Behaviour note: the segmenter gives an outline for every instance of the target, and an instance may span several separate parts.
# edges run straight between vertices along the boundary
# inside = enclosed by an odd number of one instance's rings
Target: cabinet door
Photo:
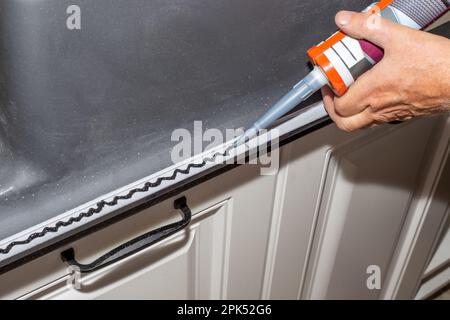
[[[380,296],[393,254],[397,246],[407,213],[418,182],[420,171],[430,138],[436,123],[432,118],[408,124],[398,129],[387,130],[379,134],[346,144],[333,150],[327,163],[323,190],[320,195],[319,210],[319,222],[309,268],[310,283],[305,297],[316,299],[376,299]]]
[[[282,151],[282,168],[278,176],[272,232],[264,294],[264,298],[285,299],[309,298],[316,299],[374,299],[379,297],[381,290],[368,288],[367,282],[373,270],[381,272],[380,283],[382,289],[392,256],[396,248],[409,206],[414,193],[427,148],[433,133],[443,119],[435,118],[411,122],[400,126],[390,126],[349,134],[344,133],[331,126],[325,128],[293,143]]]
[[[276,176],[260,176],[260,169],[256,166],[243,166],[185,192],[194,216],[190,227],[159,244],[104,269],[82,276],[78,280],[82,287],[76,288],[67,285],[68,280],[74,282],[67,273],[53,281],[21,297],[25,299],[235,299],[242,298],[257,299],[261,297],[262,284],[270,225]],[[88,236],[72,244],[81,262],[88,262],[121,243],[138,235],[174,220],[177,216],[171,207],[174,199],[171,199]],[[46,261],[56,261],[60,251],[41,258],[41,264],[45,266]],[[12,283],[14,275],[20,275],[20,270],[14,270],[10,277]],[[60,269],[65,267],[60,260]]]

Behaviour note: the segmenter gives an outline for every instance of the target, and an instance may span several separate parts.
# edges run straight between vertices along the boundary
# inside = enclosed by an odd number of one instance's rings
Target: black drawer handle
[[[61,253],[62,260],[70,265],[78,268],[81,273],[87,273],[95,271],[119,261],[159,242],[185,228],[190,224],[192,215],[191,211],[187,204],[187,199],[184,197],[174,201],[174,207],[182,212],[183,218],[181,221],[153,230],[119,246],[97,259],[93,262],[88,264],[82,264],[76,261],[74,248],[71,248]]]

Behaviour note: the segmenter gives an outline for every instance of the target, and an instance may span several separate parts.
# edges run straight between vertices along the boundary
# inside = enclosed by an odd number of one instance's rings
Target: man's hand
[[[325,106],[330,116],[338,127],[346,131],[350,131],[387,122],[399,120],[407,120],[419,116],[448,111],[450,110],[450,40],[445,38],[405,27],[382,18],[377,19],[375,24],[370,13],[357,13],[342,11],[336,17],[336,22],[343,32],[357,39],[365,39],[377,45],[385,50],[385,55],[382,61],[358,79],[344,96],[335,98],[332,91],[327,87],[322,90]]]

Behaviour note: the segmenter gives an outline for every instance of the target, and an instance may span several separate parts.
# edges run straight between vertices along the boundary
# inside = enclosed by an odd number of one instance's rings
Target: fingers
[[[323,99],[323,102],[328,113],[330,114],[330,110],[334,109],[334,94],[331,89],[327,86],[323,86],[325,87],[322,87],[321,91]]]
[[[350,117],[343,117],[336,113],[334,101],[334,95],[332,91],[327,87],[323,87],[322,90],[323,99],[325,107],[330,117],[336,124],[339,128],[345,131],[350,132],[373,125],[374,121],[371,113],[368,108],[362,111],[362,112]]]
[[[384,48],[388,47],[391,42],[396,30],[401,27],[399,25],[372,13],[359,13],[347,11],[341,11],[335,16],[336,23],[341,30],[348,35],[358,39],[364,39],[369,41],[380,47]]]
[[[367,97],[371,97],[373,93],[372,90],[377,84],[377,67],[368,71],[360,77],[358,79],[349,89],[342,97],[338,97],[334,100],[336,113],[344,117],[348,117],[359,113],[366,109],[370,104]]]
[[[377,112],[387,107],[404,104],[404,96],[398,82],[399,82],[402,76],[393,76],[389,73],[395,73],[394,69],[390,67],[390,61],[384,60],[362,75],[356,81],[343,96],[334,98],[335,109],[336,113],[343,117],[349,117],[359,113],[368,108],[373,112]]]
[[[385,120],[383,114],[380,110],[386,107],[397,104],[399,99],[393,99],[392,92],[395,92],[396,83],[389,83],[386,78],[386,74],[389,74],[391,67],[389,69],[382,63],[388,60],[384,59],[383,61],[364,74],[351,86],[346,94],[341,97],[335,97],[331,89],[327,87],[322,90],[324,98],[324,102],[327,112],[338,127],[346,131],[350,131],[374,125]],[[383,18],[374,13],[358,13],[346,11],[342,11],[336,15],[336,22],[343,32],[352,37],[358,39],[364,39],[384,49],[388,58],[390,53],[395,52],[395,43],[404,41],[404,38],[409,38],[404,34],[408,29]]]

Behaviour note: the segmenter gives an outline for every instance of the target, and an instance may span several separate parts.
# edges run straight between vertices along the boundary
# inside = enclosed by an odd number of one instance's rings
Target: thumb
[[[352,37],[358,39],[364,39],[369,41],[378,46],[386,49],[391,42],[396,30],[400,27],[399,25],[386,19],[385,19],[378,15],[373,13],[359,13],[347,11],[341,11],[336,16],[336,24],[343,32]]]

